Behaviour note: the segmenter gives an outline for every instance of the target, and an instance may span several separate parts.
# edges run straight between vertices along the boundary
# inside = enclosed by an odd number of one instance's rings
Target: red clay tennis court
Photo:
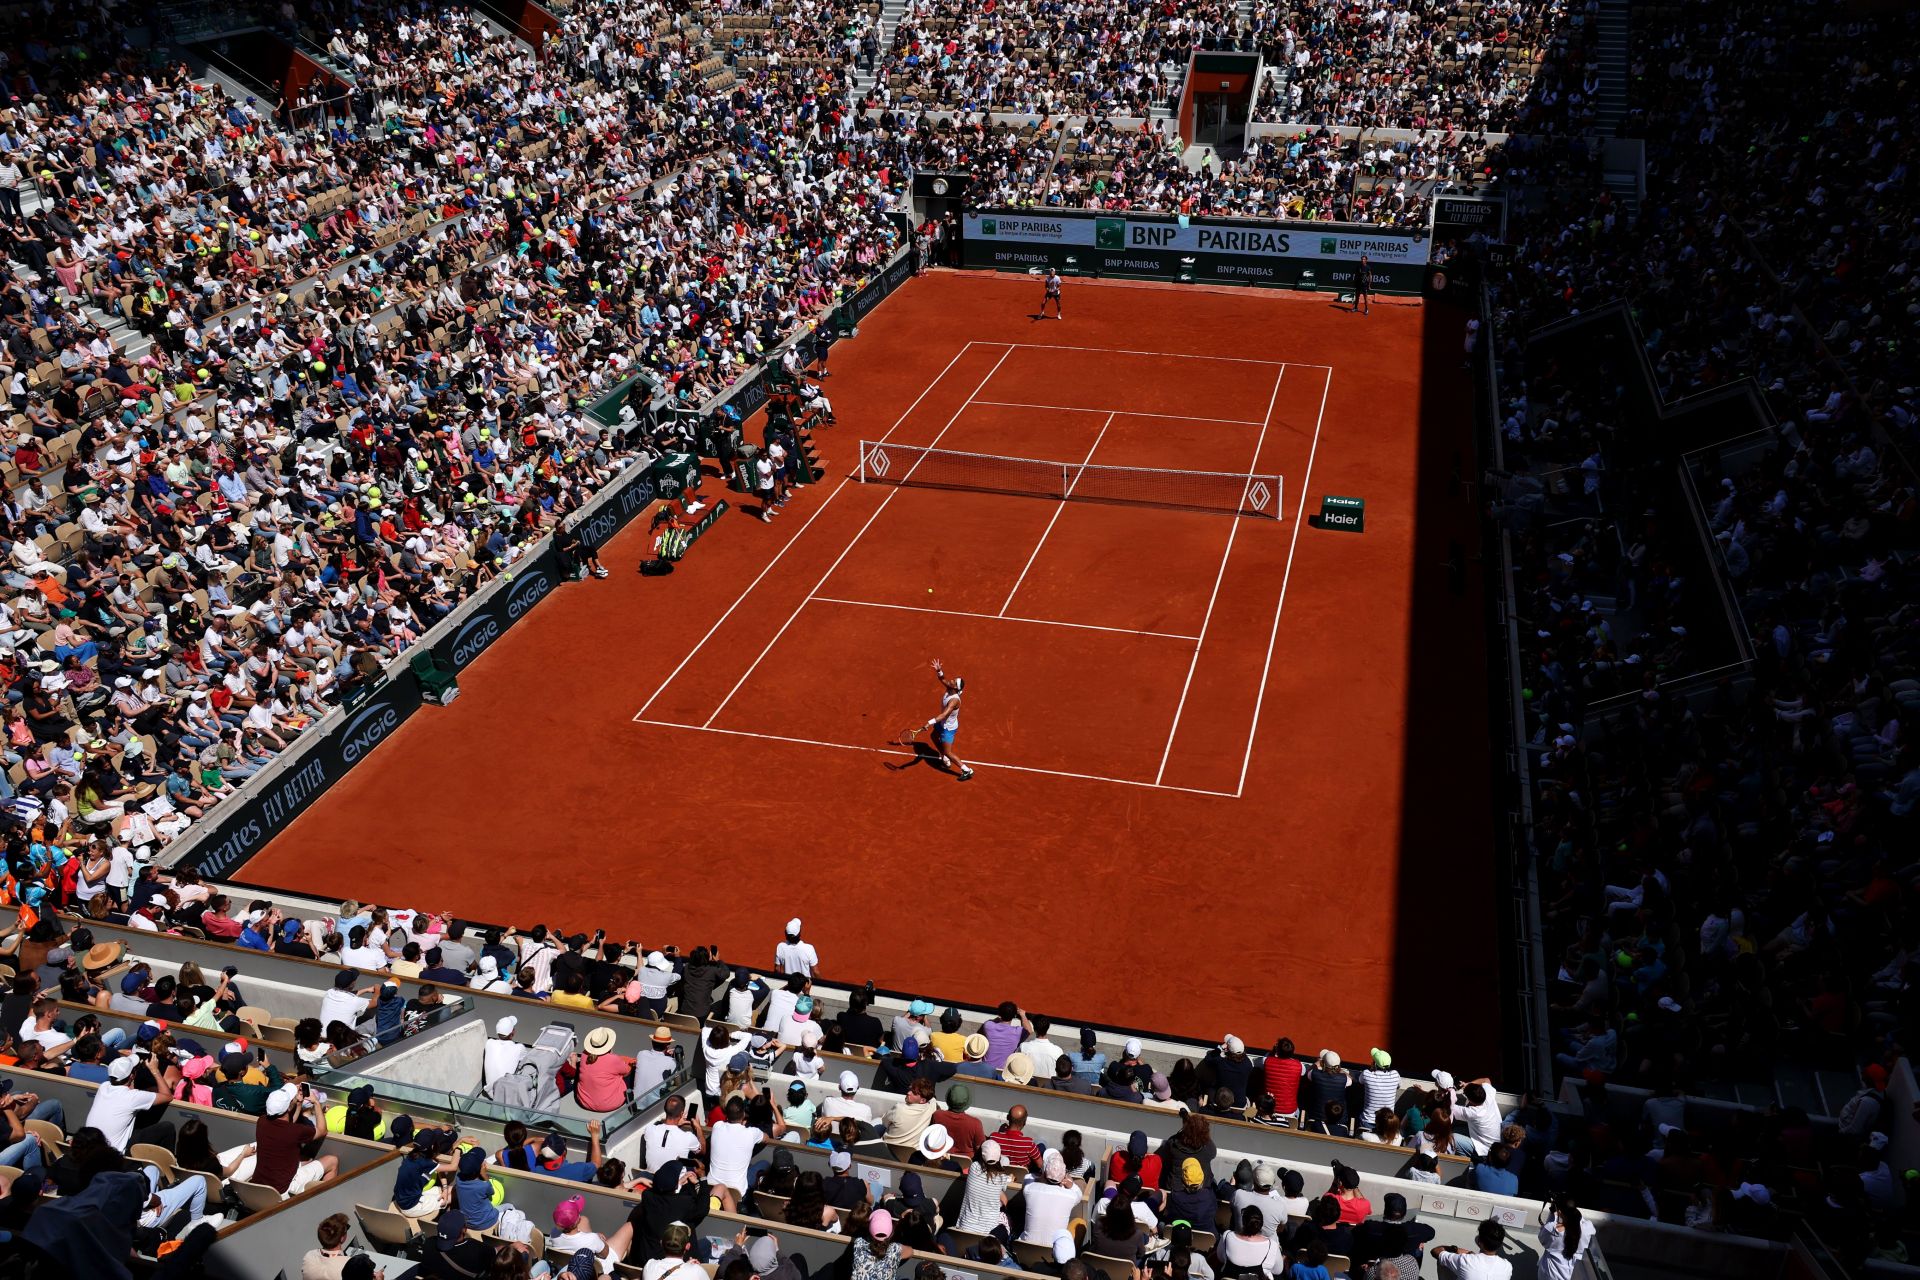
[[[559,591],[463,675],[459,702],[423,711],[246,868],[249,880],[307,892],[448,907],[470,918],[605,927],[617,935],[717,943],[725,956],[767,964],[782,921],[798,912],[835,978],[1192,1033],[1413,1050],[1466,1020],[1490,1032],[1497,1010],[1443,1008],[1428,985],[1488,979],[1494,957],[1480,601],[1448,580],[1447,549],[1471,544],[1476,521],[1456,474],[1472,445],[1457,318],[1412,301],[1353,316],[1321,296],[1090,282],[1069,286],[1067,320],[1034,321],[1037,281],[936,272],[905,287],[834,352],[827,390],[840,422],[817,437],[830,474],[764,525],[741,500],[668,580],[633,575],[647,536],[637,523],[605,555],[616,576]],[[939,705],[931,657],[968,681],[958,751],[979,773],[964,784],[897,737]],[[1306,526],[1326,493],[1365,497],[1366,533],[1356,536]],[[1445,730],[1445,748],[1416,758],[1419,735]]]

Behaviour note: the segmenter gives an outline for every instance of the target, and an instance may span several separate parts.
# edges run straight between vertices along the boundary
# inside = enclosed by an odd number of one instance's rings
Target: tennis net
[[[860,441],[859,476],[862,482],[998,492],[1048,498],[1163,506],[1277,518],[1283,515],[1283,477],[1274,475],[1115,466],[982,454],[888,442]]]

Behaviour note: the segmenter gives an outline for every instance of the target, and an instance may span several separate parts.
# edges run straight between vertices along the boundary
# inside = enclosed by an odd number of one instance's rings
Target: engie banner
[[[1426,232],[1323,223],[1289,223],[1074,210],[982,210],[968,212],[963,219],[962,260],[964,266],[1010,270],[1050,266],[1082,275],[1135,277],[1302,288],[1353,289],[1361,256],[1368,256],[1373,286],[1378,292],[1419,293],[1429,255]]]
[[[228,878],[422,706],[419,687],[410,671],[402,671],[376,687],[368,699],[300,740],[268,767],[268,774],[228,808],[222,808],[206,827],[194,829],[192,848],[170,865],[189,866],[208,879]]]

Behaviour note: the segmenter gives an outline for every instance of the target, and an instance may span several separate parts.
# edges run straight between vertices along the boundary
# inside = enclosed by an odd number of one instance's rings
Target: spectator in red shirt
[[[970,1160],[987,1136],[980,1121],[967,1113],[971,1103],[971,1090],[965,1083],[957,1083],[949,1089],[946,1108],[934,1112],[931,1123],[944,1126],[953,1141],[952,1156]]]
[[[1038,1145],[1023,1131],[1029,1115],[1026,1106],[1016,1104],[1008,1110],[1006,1123],[991,1136],[999,1145],[1005,1163],[1009,1168],[1025,1170],[1034,1167],[1038,1156]]]
[[[1120,1183],[1130,1176],[1137,1176],[1143,1186],[1158,1187],[1162,1165],[1160,1155],[1149,1152],[1149,1139],[1143,1130],[1133,1130],[1124,1151],[1115,1151],[1110,1161],[1107,1180],[1111,1183]]]
[[[1333,1166],[1333,1178],[1327,1194],[1337,1202],[1339,1209],[1339,1222],[1351,1225],[1365,1221],[1371,1214],[1371,1203],[1360,1190],[1360,1178],[1357,1170],[1336,1161]]]
[[[1274,1111],[1281,1116],[1293,1116],[1299,1111],[1299,1087],[1305,1071],[1304,1065],[1294,1056],[1294,1046],[1291,1039],[1283,1036],[1276,1040],[1273,1050],[1263,1061],[1262,1069],[1265,1091],[1274,1097]]]

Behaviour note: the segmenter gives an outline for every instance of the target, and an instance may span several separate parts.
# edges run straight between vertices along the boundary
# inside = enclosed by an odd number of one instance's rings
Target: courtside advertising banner
[[[1374,289],[1384,292],[1418,293],[1429,254],[1427,233],[1322,223],[1290,223],[1100,213],[1096,211],[986,210],[969,211],[963,219],[963,262],[965,266],[1010,270],[1052,267],[1082,275],[1106,275],[1303,288],[1353,289],[1362,255],[1367,256]]]

